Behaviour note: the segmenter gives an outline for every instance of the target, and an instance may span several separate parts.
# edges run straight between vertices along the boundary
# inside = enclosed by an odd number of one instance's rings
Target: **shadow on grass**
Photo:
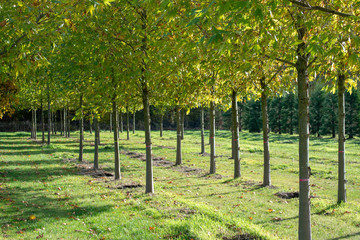
[[[356,233],[350,234],[334,238],[328,239],[330,240],[334,240],[347,239],[349,238],[356,239],[354,238],[355,236],[357,240],[358,239],[360,238],[359,235],[360,237],[360,232],[358,232]],[[357,236],[359,237],[356,237]]]

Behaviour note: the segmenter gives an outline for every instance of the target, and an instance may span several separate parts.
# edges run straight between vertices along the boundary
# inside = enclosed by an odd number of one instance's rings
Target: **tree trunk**
[[[241,177],[240,159],[239,144],[239,128],[237,102],[237,92],[233,89],[232,96],[232,130],[233,142],[232,147],[233,145],[233,149],[234,169],[234,177],[235,179]]]
[[[182,163],[182,151],[181,140],[182,142],[181,133],[181,110],[179,106],[177,106],[176,109],[176,113],[177,131],[177,140],[176,157],[176,165],[181,165]]]
[[[71,119],[69,107],[67,107],[67,137],[70,138],[71,126],[70,121]]]
[[[164,118],[163,114],[161,114],[160,119],[160,137],[163,137],[163,116]]]
[[[120,112],[120,130],[121,134],[123,131],[123,115],[121,111]]]
[[[46,143],[45,142],[45,128],[44,115],[43,100],[42,98],[41,100],[41,117],[42,133],[42,144]]]
[[[181,115],[181,138],[183,141],[184,137],[184,125],[185,115],[185,111],[183,108],[180,113]]]
[[[262,122],[263,138],[264,158],[264,169],[263,182],[263,186],[271,186],[270,164],[269,141],[269,128],[268,117],[267,98],[266,87],[265,78],[262,78],[261,81],[262,92],[261,93],[261,98],[262,118]]]
[[[338,203],[345,202],[347,201],[346,196],[346,185],[347,179],[346,181],[345,160],[345,105],[345,94],[344,96],[345,88],[345,75],[340,73],[338,76],[338,113],[339,111],[338,119],[339,117],[338,126]]]
[[[57,111],[56,111],[54,112],[53,113],[53,117],[54,115],[53,122],[53,126],[55,135],[57,135]]]
[[[67,112],[66,107],[64,107],[63,112],[64,113],[63,118],[63,131],[64,129],[63,133],[63,136],[66,137],[67,137]]]
[[[47,145],[50,145],[51,141],[51,107],[50,96],[50,92],[49,79],[47,82],[47,89],[48,111],[48,134]]]
[[[63,123],[63,115],[62,110],[59,110],[60,116],[60,135],[63,136],[63,128],[64,130]]]
[[[34,109],[31,109],[32,116],[31,119],[31,139],[34,139],[34,118],[35,120],[34,113]]]
[[[242,116],[243,104],[241,101],[239,104],[239,130],[241,133],[242,129]]]
[[[110,126],[109,124],[110,129],[110,133],[112,133],[112,129],[113,123],[112,124],[113,117],[112,116],[112,112],[110,112],[109,115],[111,116],[109,118],[110,122]]]
[[[150,112],[149,101],[148,90],[146,86],[144,86],[143,91],[143,96],[144,116],[145,135],[146,151],[146,193],[154,193],[153,178],[152,154],[152,152],[151,133],[150,124]]]
[[[299,116],[299,222],[298,239],[304,240],[308,240],[312,239],[311,230],[311,222],[310,199],[310,188],[309,179],[310,175],[309,156],[309,90],[308,67],[308,60],[310,56],[306,52],[306,44],[303,42],[298,45],[297,52],[298,53],[296,65],[298,81]],[[306,31],[304,26],[298,27],[298,39],[303,41]]]
[[[130,119],[129,113],[128,106],[126,109],[127,113],[126,111],[127,116],[126,114],[127,120],[126,118],[127,124],[127,140],[131,139],[130,138],[130,128],[129,121],[130,123],[129,117]]]
[[[212,100],[210,103],[210,174],[212,174],[216,173],[216,169],[215,154],[215,104]]]
[[[135,134],[135,126],[136,122],[135,115],[135,111],[134,109],[133,116],[133,120],[132,118],[133,122],[133,134]]]
[[[98,159],[99,151],[99,127],[98,120],[95,116],[94,118],[95,132],[95,143],[94,141],[95,146],[94,157],[94,169],[97,170],[99,169],[99,157]]]
[[[200,119],[201,121],[201,154],[205,154],[205,149],[204,128],[205,128],[204,125],[205,127],[204,120],[204,109],[202,106],[201,111]]]
[[[34,109],[34,138],[36,141],[37,137],[37,109]]]
[[[115,153],[114,151],[115,157],[115,180],[121,179],[120,165],[119,146],[119,135],[117,126],[118,126],[117,112],[117,108],[115,100],[115,98],[114,96],[113,103],[113,115],[112,113],[113,121],[113,127],[114,141]]]
[[[120,114],[118,108],[117,111],[117,119],[118,123],[117,127],[119,136],[119,142],[120,140]]]
[[[84,134],[83,129],[84,131],[83,122],[84,124],[83,117],[83,96],[81,93],[80,100],[80,108],[81,114],[79,123],[80,131],[80,137],[79,154],[79,161],[82,162],[83,160],[83,144]]]

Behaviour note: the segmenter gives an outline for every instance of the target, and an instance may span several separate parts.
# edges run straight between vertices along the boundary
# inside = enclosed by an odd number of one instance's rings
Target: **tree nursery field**
[[[42,145],[40,141],[30,140],[30,134],[25,132],[9,133],[0,133],[0,182],[0,220],[3,239],[297,239],[298,204],[298,161],[297,157],[298,145],[298,137],[287,134],[270,134],[270,143],[272,179],[272,187],[262,187],[263,162],[262,135],[256,133],[240,132],[241,165],[242,177],[233,179],[233,167],[234,161],[231,157],[231,131],[217,131],[217,173],[209,175],[209,145],[206,143],[205,154],[200,154],[200,131],[185,131],[183,143],[183,165],[176,165],[176,131],[164,131],[162,138],[157,130],[153,132],[154,185],[155,193],[151,195],[145,194],[145,152],[143,147],[144,131],[137,131],[126,141],[126,132],[120,133],[120,158],[122,178],[114,181],[114,148],[112,136],[109,132],[101,132],[101,143],[99,147],[99,170],[93,170],[94,160],[94,134],[85,133],[83,162],[77,161],[79,141],[76,137],[65,138],[58,135],[53,136],[51,145]],[[360,194],[358,190],[360,183],[360,166],[359,138],[347,141],[348,187],[348,203],[337,204],[337,140],[327,137],[322,138],[311,138],[310,150],[311,174],[310,182],[311,186],[312,232],[314,239],[358,239],[360,222]],[[207,130],[204,135],[209,136]],[[71,135],[76,136],[78,132]]]

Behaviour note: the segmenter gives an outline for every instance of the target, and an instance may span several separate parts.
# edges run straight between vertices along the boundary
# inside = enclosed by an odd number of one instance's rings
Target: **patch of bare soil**
[[[201,153],[197,153],[199,154],[205,157],[211,156],[210,155],[210,153],[206,153],[206,152],[202,154]],[[216,155],[215,158],[219,158],[226,157],[224,155]]]
[[[109,177],[113,177],[114,175],[114,174],[109,172],[102,169],[94,170],[93,165],[94,164],[87,161],[79,162],[78,159],[65,158],[64,160],[63,158],[63,162],[70,163],[76,163],[75,169],[76,168],[80,169],[79,170],[79,174],[84,175],[92,176],[92,177],[96,178]]]
[[[203,169],[197,168],[192,168],[187,166],[181,165],[179,166],[173,167],[178,171],[183,173],[192,174],[201,174],[205,171]]]
[[[165,149],[177,149],[174,147],[166,146],[160,145],[156,145],[153,147],[157,147]]]
[[[139,183],[135,182],[130,182],[132,183],[123,183],[118,185],[112,188],[119,189],[126,189],[137,188],[142,187],[144,186]]]
[[[275,196],[279,197],[283,199],[287,199],[298,198],[299,196],[299,192],[277,192],[279,193],[275,193]]]
[[[218,174],[210,174],[208,173],[202,176],[203,177],[210,179],[221,179],[225,177],[225,176]]]
[[[253,240],[260,239],[256,237],[249,234],[239,234],[241,235],[237,235],[232,237],[224,237],[221,239],[226,240]]]
[[[131,158],[137,158],[143,161],[147,160],[146,159],[146,155],[141,153],[131,152],[123,152]]]

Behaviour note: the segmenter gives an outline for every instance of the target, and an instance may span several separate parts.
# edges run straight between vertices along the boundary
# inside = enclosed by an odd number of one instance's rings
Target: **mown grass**
[[[240,134],[242,178],[233,181],[233,160],[229,159],[230,154],[231,138],[229,131],[218,131],[216,139],[217,167],[217,175],[207,175],[209,168],[209,157],[200,155],[200,131],[186,131],[183,143],[183,165],[188,167],[164,165],[154,167],[155,194],[151,196],[144,194],[144,187],[120,190],[115,188],[120,184],[140,183],[145,186],[145,162],[124,153],[130,151],[144,154],[144,133],[138,130],[127,142],[125,133],[120,134],[121,164],[122,178],[119,182],[106,177],[96,178],[80,174],[76,160],[64,161],[64,159],[76,159],[78,155],[78,133],[72,133],[72,138],[66,139],[59,136],[53,136],[51,146],[43,146],[37,142],[29,140],[30,133],[0,133],[0,222],[4,239],[169,239],[228,239],[246,233],[265,239],[297,239],[298,198],[286,200],[273,195],[278,192],[293,192],[298,190],[298,143],[297,136],[284,135],[270,135],[270,144],[273,188],[261,188],[262,174],[262,144],[261,135],[244,132]],[[337,205],[337,139],[323,138],[310,138],[310,161],[313,175],[311,176],[312,214],[313,239],[360,239],[360,194],[358,190],[360,182],[359,167],[360,162],[359,139],[347,140],[346,145],[347,180],[348,203]],[[156,131],[152,133],[153,155],[175,163],[176,132],[166,131],[162,139]],[[112,135],[108,132],[101,132],[100,166],[110,172],[113,168],[113,156]],[[93,136],[86,132],[85,139],[84,159],[93,162]],[[205,149],[209,152],[209,146]]]

